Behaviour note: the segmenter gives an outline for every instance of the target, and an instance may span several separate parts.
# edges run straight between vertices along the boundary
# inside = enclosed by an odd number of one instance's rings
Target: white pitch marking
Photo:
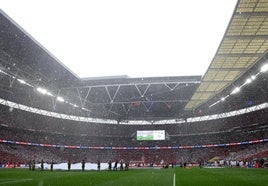
[[[18,180],[15,180],[11,181],[1,182],[0,185],[5,184],[14,183],[19,182],[32,181],[32,179],[22,179]]]
[[[173,186],[176,186],[175,181],[176,181],[176,177],[174,172],[173,181]]]

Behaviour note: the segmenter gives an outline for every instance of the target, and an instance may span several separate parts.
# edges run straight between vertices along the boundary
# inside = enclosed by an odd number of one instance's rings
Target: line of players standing
[[[29,164],[29,170],[31,171],[35,171],[35,164],[36,164],[35,160],[30,160],[28,164]],[[40,165],[41,163],[40,170],[43,171],[44,169],[44,162],[42,158]],[[52,160],[50,164],[50,170],[53,171],[54,161]]]
[[[123,164],[124,164],[123,160],[122,159],[119,163],[120,163],[120,165],[119,170],[121,171],[126,170],[124,171],[128,171],[129,167],[129,162],[125,162],[125,168]],[[108,170],[111,171],[112,169],[113,168],[113,171],[117,171],[118,169],[118,163],[117,161],[115,162],[113,167],[112,166],[112,161],[109,161],[108,164]],[[101,165],[99,159],[97,162],[97,170],[100,171]],[[85,160],[83,160],[82,163],[82,171],[86,170],[85,169]],[[70,159],[68,162],[68,171],[70,171],[71,165]]]
[[[124,163],[122,159],[119,163],[120,163],[119,169],[121,170],[119,171],[124,171],[122,170],[128,171],[129,167],[129,162],[125,162],[125,168],[123,165]],[[117,171],[118,169],[118,163],[116,160],[113,167],[113,171]],[[108,163],[108,170],[111,171],[112,169],[112,163],[110,160]]]
[[[122,159],[119,163],[117,160],[112,168],[112,161],[109,161],[108,164],[108,170],[111,171],[111,170],[116,171],[118,170],[118,163],[120,164],[119,169],[121,171],[126,170],[124,171],[128,171],[129,167],[129,162],[125,162],[125,168],[123,164],[124,164],[123,160]],[[35,160],[30,160],[29,163],[29,169],[30,171],[34,171],[35,169]],[[44,169],[44,162],[45,161],[41,160],[41,164],[40,169],[42,172]],[[100,171],[101,165],[100,161],[98,159],[97,164],[97,170]],[[81,165],[82,163],[82,171],[86,170],[85,169],[85,160],[82,160]],[[69,159],[67,164],[68,168],[68,171],[70,171],[71,167],[71,162]],[[53,171],[53,169],[54,161],[52,160],[50,164],[50,170]]]

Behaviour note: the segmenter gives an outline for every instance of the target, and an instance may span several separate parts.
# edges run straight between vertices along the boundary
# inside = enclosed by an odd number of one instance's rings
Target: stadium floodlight
[[[22,79],[17,79],[17,81],[18,81],[22,84],[27,84],[25,83],[27,82]]]
[[[0,73],[4,74],[5,75],[9,75],[7,73],[0,69]]]
[[[46,89],[44,88],[38,87],[36,90],[41,93],[45,95],[47,95],[53,97],[54,95]],[[26,83],[24,83],[28,85],[30,84]]]
[[[255,74],[254,76],[253,74],[250,78],[252,79],[250,80],[255,80],[256,78]]]
[[[53,94],[51,92],[47,91],[46,95],[53,97]]]
[[[46,89],[39,87],[38,86],[37,91],[45,95],[45,93],[46,95],[48,91]]]
[[[92,111],[86,108],[82,107],[83,108],[81,109],[86,111],[90,112]]]
[[[32,87],[34,87],[34,86],[28,83],[24,80],[22,79],[18,79],[16,80],[22,84]],[[15,78],[14,76],[13,78]]]
[[[75,107],[77,107],[79,106],[75,104],[71,104]]]
[[[236,87],[231,93],[231,94],[235,94],[239,92],[240,91],[240,87]]]
[[[252,81],[252,79],[250,78],[248,78],[245,83],[246,84],[250,84]]]
[[[57,101],[64,102],[65,101],[64,98],[63,98],[59,96],[56,97]]]
[[[213,107],[214,106],[220,102],[221,101],[218,101],[214,103],[209,106],[209,108]]]
[[[261,68],[261,72],[265,72],[268,71],[268,64],[264,64]]]

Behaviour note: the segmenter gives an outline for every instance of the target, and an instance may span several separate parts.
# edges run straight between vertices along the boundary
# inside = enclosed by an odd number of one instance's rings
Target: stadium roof
[[[220,99],[219,95],[224,96],[232,91],[233,88],[239,81],[244,83],[246,75],[256,74],[261,64],[267,62],[268,5],[265,0],[255,1],[249,1],[239,0],[226,32],[209,68],[204,76],[185,76],[142,78],[129,78],[125,77],[102,79],[79,79],[59,62],[47,49],[43,47],[30,35],[14,21],[2,11],[0,13],[0,26],[1,30],[0,41],[1,48],[0,53],[0,75],[1,79],[0,92],[0,97],[12,101],[38,108],[85,116],[121,120],[133,119],[156,120],[167,118],[184,118],[192,115],[197,108],[208,109],[209,105]],[[46,88],[53,96],[47,96],[39,95],[38,91],[38,87]],[[24,88],[22,84],[18,83],[16,80],[24,80],[32,86]],[[57,96],[62,96],[65,100],[65,104],[57,102]],[[262,79],[258,84],[263,86],[266,83],[264,75]],[[258,93],[267,92],[265,85],[261,90],[257,89]],[[246,98],[249,94],[242,96]],[[255,89],[250,89],[252,93]]]
[[[226,32],[215,56],[206,73],[203,77],[201,83],[193,96],[184,109],[192,109],[196,108],[219,93],[227,87],[229,86],[257,62],[267,53],[268,45],[268,4],[267,0],[240,0],[237,5]]]

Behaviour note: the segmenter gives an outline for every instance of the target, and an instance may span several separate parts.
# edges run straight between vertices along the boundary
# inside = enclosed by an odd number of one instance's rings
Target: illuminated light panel
[[[250,78],[253,80],[257,79],[256,78],[255,74],[254,76],[253,74]]]
[[[47,92],[47,90],[43,88],[40,87],[39,86],[36,90],[41,93],[45,95]]]
[[[51,93],[47,91],[46,95],[53,97],[54,95]]]
[[[248,78],[245,83],[248,84],[250,84],[252,81],[252,79],[250,78]]]
[[[268,71],[268,64],[264,64],[261,68],[261,72],[265,72]]]
[[[22,79],[17,79],[17,81],[18,81],[22,84],[26,84],[26,82]]]
[[[59,96],[55,98],[58,100],[56,101],[63,102],[65,101],[64,98],[63,98]]]
[[[239,86],[238,88],[237,86],[231,93],[231,94],[235,94],[239,92],[240,90]]]

